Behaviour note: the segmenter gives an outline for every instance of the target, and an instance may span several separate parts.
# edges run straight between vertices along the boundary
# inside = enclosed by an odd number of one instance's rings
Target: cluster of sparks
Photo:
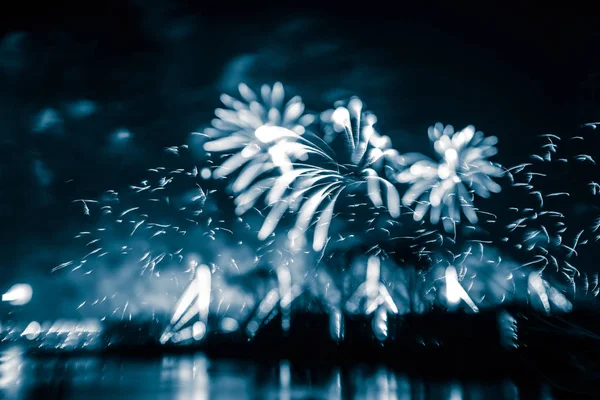
[[[584,129],[580,135],[563,137],[553,134],[544,134],[540,136],[541,144],[538,151],[531,155],[529,161],[507,169],[507,175],[512,188],[524,194],[524,203],[518,206],[508,208],[508,213],[511,220],[506,226],[506,235],[502,240],[521,252],[528,255],[529,261],[522,265],[541,271],[548,270],[558,275],[567,284],[567,288],[573,297],[596,297],[599,292],[597,271],[583,271],[579,265],[584,265],[591,260],[583,261],[586,250],[594,245],[600,238],[598,231],[598,208],[596,198],[598,194],[597,171],[595,155],[588,153],[596,147],[592,138],[587,136],[588,130]]]
[[[215,190],[204,190],[199,183],[207,178],[206,171],[192,165],[190,169],[158,167],[148,169],[149,178],[131,186],[121,192],[109,189],[97,199],[77,199],[72,202],[81,208],[89,223],[89,229],[77,233],[73,238],[81,243],[85,250],[82,255],[54,267],[51,272],[79,273],[86,277],[100,274],[112,265],[125,266],[130,270],[137,270],[139,277],[174,280],[176,287],[184,288],[185,282],[176,281],[186,275],[195,276],[196,270],[189,254],[195,254],[189,243],[199,239],[214,243],[222,237],[233,238],[233,233],[216,212],[207,211],[214,207]],[[115,291],[100,297],[87,300],[78,305],[77,309],[117,303],[111,299],[124,299],[123,303],[101,318],[132,318],[132,304],[140,301],[130,301],[129,296],[141,294]],[[165,148],[166,152],[178,157],[187,149],[187,145]],[[184,274],[173,273],[173,266],[177,266]]]
[[[220,96],[225,108],[218,109],[210,127],[199,133],[210,164],[200,169],[151,168],[154,178],[129,187],[133,205],[111,189],[99,200],[78,199],[86,215],[97,212],[115,224],[128,227],[129,237],[143,235],[151,245],[137,261],[141,273],[160,275],[159,265],[165,261],[183,263],[188,248],[154,250],[151,242],[160,236],[183,235],[198,228],[209,241],[220,232],[236,237],[224,219],[214,219],[204,206],[213,191],[204,191],[199,183],[210,178],[230,182],[227,188],[233,199],[237,221],[252,229],[241,217],[252,211],[264,219],[255,236],[269,246],[284,232],[290,250],[273,269],[276,283],[255,305],[255,309],[247,314],[245,330],[249,338],[277,312],[281,314],[282,330],[289,329],[291,303],[312,284],[326,284],[326,303],[331,316],[333,338],[342,338],[343,312],[373,315],[373,331],[380,341],[387,337],[387,315],[427,310],[439,303],[450,309],[461,303],[474,313],[483,307],[521,300],[538,305],[545,311],[570,309],[571,303],[562,291],[541,276],[547,266],[564,275],[575,292],[576,279],[582,280],[584,295],[599,295],[598,273],[589,274],[576,268],[574,261],[582,247],[600,239],[600,217],[588,226],[572,230],[565,212],[548,207],[553,201],[572,196],[568,190],[545,192],[536,182],[547,175],[539,170],[548,164],[596,164],[593,157],[583,153],[567,156],[560,155],[561,137],[545,134],[541,154],[534,154],[529,162],[507,169],[489,160],[497,153],[497,139],[468,126],[459,132],[438,122],[427,133],[440,162],[418,153],[401,153],[376,129],[377,118],[357,96],[334,104],[332,109],[319,113],[308,113],[300,96],[288,100],[281,82],[271,86],[263,85],[257,94],[244,84],[239,85],[240,100],[228,95]],[[206,335],[216,266],[192,262],[187,264],[193,278],[178,303],[161,341],[199,340]],[[370,247],[362,282],[349,290],[325,269],[317,273],[305,265],[289,263],[298,252],[317,254],[317,264],[331,262],[339,247],[349,249],[358,243]],[[90,261],[116,252],[124,256],[135,251],[129,244],[107,247],[107,227],[78,233],[90,250],[82,258],[61,264],[54,269],[84,270],[91,274]],[[510,222],[502,225],[502,219],[475,206],[476,196],[487,198],[507,187],[522,194],[533,205],[508,208]],[[395,251],[401,242],[419,259],[427,258],[427,266],[403,265],[396,260],[393,268],[383,267],[383,260]],[[150,205],[176,208],[183,224],[154,220]],[[523,262],[503,261],[498,249],[507,244],[526,258]],[[168,188],[185,177],[185,201],[170,199]],[[313,278],[300,283],[293,280],[291,271],[300,268]],[[501,225],[501,243],[481,238]],[[589,192],[600,196],[600,184],[592,180],[585,183]],[[240,321],[229,319],[223,330],[238,330]],[[188,146],[184,145],[165,149],[176,156]],[[127,305],[112,312],[126,314]],[[311,250],[305,245],[312,232]],[[568,141],[583,141],[583,137],[570,137]],[[402,219],[408,214],[412,223]]]

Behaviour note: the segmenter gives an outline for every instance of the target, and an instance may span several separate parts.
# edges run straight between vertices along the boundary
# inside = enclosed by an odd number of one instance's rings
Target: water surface
[[[62,356],[37,358],[27,355],[20,347],[9,347],[0,352],[0,398],[8,400],[33,399],[159,399],[339,399],[488,399],[551,398],[548,387],[530,382],[524,386],[507,378],[488,381],[449,379],[433,379],[415,376],[395,371],[383,365],[359,364],[344,367],[300,366],[287,361],[260,363],[247,360],[208,359],[204,354],[164,356],[145,359],[95,356]]]

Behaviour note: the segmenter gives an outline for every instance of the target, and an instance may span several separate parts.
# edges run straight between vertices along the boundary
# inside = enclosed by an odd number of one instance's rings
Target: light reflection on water
[[[359,364],[351,367],[297,367],[288,361],[260,363],[240,360],[210,360],[201,354],[144,359],[121,359],[113,357],[60,357],[35,359],[27,356],[19,347],[11,347],[0,351],[0,398],[9,400],[34,399],[166,399],[185,400],[220,399],[388,399],[392,400],[415,399],[515,399],[520,397],[518,387],[508,379],[488,382],[436,380],[421,379],[397,373],[384,366]]]

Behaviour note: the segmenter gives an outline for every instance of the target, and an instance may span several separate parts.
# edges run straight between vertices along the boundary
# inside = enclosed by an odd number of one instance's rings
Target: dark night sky
[[[381,130],[392,137],[399,151],[427,151],[426,127],[438,120],[458,126],[470,124],[500,138],[499,149],[507,165],[529,153],[531,139],[540,133],[567,132],[586,122],[600,120],[600,82],[593,79],[600,71],[600,28],[595,17],[582,11],[564,10],[549,11],[516,9],[466,13],[450,6],[391,11],[366,2],[354,10],[349,2],[318,9],[307,5],[304,11],[266,6],[262,10],[228,4],[219,6],[176,1],[105,1],[102,9],[85,10],[88,4],[49,5],[43,10],[19,1],[20,11],[2,12],[0,27],[0,86],[1,150],[0,189],[2,248],[0,270],[10,279],[26,276],[27,268],[46,271],[62,260],[53,250],[64,246],[77,228],[78,210],[69,203],[73,198],[94,196],[109,188],[121,188],[142,178],[144,169],[154,166],[164,146],[185,143],[190,132],[209,124],[221,90],[232,92],[240,79],[254,85],[280,80],[312,108],[319,110],[329,106],[335,93],[358,93],[378,116]],[[94,102],[96,111],[84,119],[64,117],[56,132],[34,133],[36,117],[43,109],[54,108],[64,115],[70,103],[85,99]],[[111,147],[110,135],[121,128],[133,132],[135,141],[124,151]],[[40,159],[53,179],[44,185],[31,166]],[[35,261],[35,249],[49,257]],[[75,179],[72,185],[63,184],[67,179]]]

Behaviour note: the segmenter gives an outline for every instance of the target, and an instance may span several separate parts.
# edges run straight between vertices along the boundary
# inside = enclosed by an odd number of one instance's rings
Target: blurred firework
[[[96,216],[99,228],[80,232],[75,238],[85,240],[86,255],[55,267],[92,273],[94,261],[117,253],[128,260],[120,264],[139,264],[141,274],[159,277],[164,263],[186,265],[190,284],[179,297],[161,341],[202,340],[214,326],[227,332],[238,331],[251,338],[279,313],[282,333],[289,331],[293,304],[305,294],[320,301],[330,316],[330,334],[336,342],[344,338],[344,314],[359,314],[372,318],[371,328],[378,341],[388,339],[388,315],[423,313],[437,309],[475,311],[521,302],[543,312],[570,311],[577,293],[584,298],[596,297],[600,290],[597,273],[579,271],[574,260],[579,257],[583,247],[600,238],[600,223],[584,224],[580,215],[600,214],[592,201],[570,204],[560,200],[581,193],[561,186],[582,180],[588,196],[600,194],[600,186],[589,172],[596,167],[594,156],[577,147],[585,138],[577,136],[564,140],[555,135],[543,135],[542,154],[533,154],[529,162],[506,169],[488,159],[496,154],[497,137],[486,137],[471,125],[456,133],[451,125],[436,124],[427,131],[440,162],[416,153],[400,154],[376,127],[377,119],[357,96],[334,104],[334,108],[315,116],[306,112],[300,96],[286,101],[283,84],[263,85],[258,95],[243,83],[238,86],[242,101],[227,95],[220,97],[226,108],[217,110],[211,127],[193,135],[204,138],[203,148],[212,157],[203,165],[149,168],[150,177],[121,194],[109,189],[100,199],[75,199],[88,217]],[[203,189],[210,177],[226,182],[238,216],[233,222],[223,216],[226,207],[217,203],[216,191]],[[242,232],[254,233],[262,243],[248,249],[253,259],[241,268],[230,255],[233,247],[243,245]],[[486,199],[502,190],[517,203],[508,209],[475,208],[475,195]],[[188,145],[166,147],[165,151],[181,164]],[[234,296],[249,292],[237,313],[228,314]],[[567,289],[545,271],[548,267],[564,276],[568,284]],[[220,243],[218,250],[198,244],[198,239]],[[304,247],[309,231],[313,229],[312,252]],[[127,304],[111,313],[132,316]],[[554,164],[567,167],[551,173],[543,170]],[[255,230],[252,221],[259,214],[262,226]],[[208,323],[213,312],[222,322]],[[291,226],[283,228],[287,216],[293,219]],[[219,157],[219,166],[208,168]]]
[[[212,127],[204,129],[204,134],[210,139],[204,144],[204,149],[209,152],[233,152],[224,155],[225,160],[214,172],[214,178],[226,177],[243,167],[240,175],[233,185],[233,191],[237,193],[243,191],[257,176],[278,167],[284,172],[290,169],[290,156],[301,157],[301,149],[289,147],[296,137],[304,134],[307,126],[315,120],[313,115],[304,113],[305,107],[300,96],[295,96],[284,104],[285,92],[283,85],[278,82],[272,86],[262,85],[259,96],[243,83],[238,84],[242,101],[225,94],[220,97],[227,109],[219,108],[215,110],[216,119],[212,120]],[[290,131],[282,137],[270,134],[269,127],[280,127]]]
[[[234,149],[243,149],[238,153],[227,157],[226,161],[215,170],[214,177],[224,177],[249,162],[232,184],[232,192],[238,196],[235,200],[237,215],[243,214],[255,206],[264,193],[265,205],[271,209],[258,235],[262,241],[271,236],[286,213],[297,213],[296,221],[288,236],[294,248],[302,248],[306,232],[312,225],[316,225],[312,247],[316,251],[322,250],[330,238],[329,227],[336,213],[337,200],[342,194],[348,198],[355,197],[360,190],[367,193],[374,207],[386,206],[392,218],[400,216],[400,199],[397,188],[381,175],[386,167],[390,168],[398,155],[396,151],[390,148],[389,138],[380,136],[375,129],[376,117],[371,113],[363,110],[363,103],[356,96],[346,103],[336,103],[336,109],[321,114],[321,133],[314,133],[313,128],[307,124],[290,126],[286,118],[255,119],[255,123],[235,131],[230,126],[219,123],[212,125],[225,129],[217,133],[211,127],[206,133],[209,137],[230,135],[207,143],[203,147],[208,151],[228,151]],[[228,119],[240,124],[248,110],[242,108],[235,118]],[[283,95],[283,88],[277,83],[276,87]],[[240,92],[247,92],[246,86],[240,86]],[[385,192],[386,200],[382,198],[382,187]],[[217,112],[222,117],[226,116],[221,112]],[[269,114],[278,115],[277,111]]]
[[[428,129],[428,136],[441,160],[440,164],[419,153],[407,153],[402,156],[404,163],[409,167],[396,176],[398,182],[412,184],[403,196],[402,201],[405,207],[417,203],[414,214],[415,220],[421,220],[430,208],[430,222],[436,225],[441,219],[446,232],[455,232],[455,225],[461,221],[460,215],[462,210],[470,223],[475,224],[479,221],[473,202],[474,194],[487,198],[492,193],[499,193],[502,187],[491,179],[501,177],[504,171],[500,166],[489,161],[488,158],[496,154],[497,137],[493,136],[486,137],[472,126],[468,126],[461,131],[455,132],[452,124],[445,127],[439,122]]]

